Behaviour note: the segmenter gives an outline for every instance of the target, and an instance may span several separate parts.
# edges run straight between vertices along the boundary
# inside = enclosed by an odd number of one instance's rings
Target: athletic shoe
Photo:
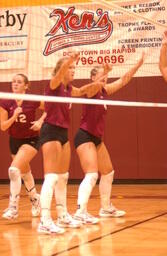
[[[35,197],[31,198],[30,199],[32,206],[31,212],[33,217],[36,217],[40,215],[40,195],[38,194],[36,194]]]
[[[126,213],[125,211],[121,210],[119,210],[112,205],[107,209],[105,209],[101,208],[99,212],[99,215],[102,217],[121,217],[125,215]]]
[[[43,221],[41,220],[37,230],[39,232],[37,233],[50,234],[62,234],[66,231],[64,229],[59,227],[54,223],[52,219],[50,219]]]
[[[3,218],[7,219],[11,220],[9,219],[14,219],[18,217],[18,211],[16,206],[9,206],[8,208],[4,210],[4,212],[2,216]]]
[[[60,227],[64,227],[77,228],[81,227],[82,223],[81,221],[74,219],[69,213],[65,213],[67,214],[61,217],[58,217],[57,223],[56,224]]]
[[[99,222],[99,218],[97,218],[93,216],[87,212],[86,211],[84,212],[76,212],[74,216],[74,219],[78,220],[84,224],[97,224]]]

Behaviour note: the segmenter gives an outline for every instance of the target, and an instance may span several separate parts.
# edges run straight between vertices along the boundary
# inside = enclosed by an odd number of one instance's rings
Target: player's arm
[[[104,67],[104,75],[108,75],[108,73],[112,71],[112,67],[114,67],[112,65],[107,63],[108,64],[106,64],[102,67]]]
[[[70,54],[72,55],[65,61],[64,62],[61,66],[59,70],[58,70],[56,75],[52,77],[51,81],[50,82],[50,88],[53,90],[57,88],[63,80],[64,76],[64,75],[71,64],[78,59],[79,55],[79,53],[72,53],[74,54]]]
[[[72,89],[71,95],[75,97],[79,97],[85,95],[87,95],[88,98],[90,98],[97,94],[98,91],[101,90],[104,84],[101,80],[102,80],[102,78],[96,81],[83,86],[79,88],[73,86]]]
[[[129,82],[140,67],[143,64],[144,60],[144,53],[142,53],[142,55],[138,62],[119,79],[111,83],[105,85],[104,87],[108,95],[110,95],[114,93],[123,87],[127,84],[129,83]]]
[[[39,109],[44,110],[45,103],[43,102],[45,101],[41,101],[39,107]]]
[[[13,116],[8,119],[8,113],[4,108],[0,107],[0,118],[1,130],[4,131],[8,129],[16,120],[18,116],[22,111],[22,108],[21,107],[17,107],[14,112]]]
[[[161,70],[162,75],[167,82],[167,31],[165,31],[163,35],[163,39],[162,44],[160,51],[159,66],[160,72]]]

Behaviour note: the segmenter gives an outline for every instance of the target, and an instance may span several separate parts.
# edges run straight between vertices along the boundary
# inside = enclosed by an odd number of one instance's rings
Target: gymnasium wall
[[[104,140],[108,148],[114,166],[116,179],[128,179],[132,180],[149,179],[167,179],[167,108],[149,108],[123,107],[109,106],[106,118],[106,126]],[[112,100],[144,101],[149,102],[167,102],[167,85],[161,76],[155,77],[133,78],[129,84],[111,97]],[[81,110],[81,105],[73,105],[71,112],[71,125],[69,135],[71,143],[72,155],[70,171],[70,179],[79,179],[83,177],[79,162],[73,146],[73,138],[79,125]],[[8,179],[8,174],[7,170],[11,161],[8,144],[8,133],[0,131],[0,142],[1,146],[0,161],[0,179]],[[32,171],[36,179],[43,179],[42,159],[41,150],[32,162]],[[31,81],[31,93],[43,94],[43,91],[48,81]],[[10,83],[0,83],[1,91],[10,91]],[[86,83],[86,80],[76,80],[75,85],[80,86]]]

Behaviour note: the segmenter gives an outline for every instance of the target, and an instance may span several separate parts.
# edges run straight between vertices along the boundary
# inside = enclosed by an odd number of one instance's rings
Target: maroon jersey
[[[82,112],[80,128],[88,132],[93,135],[101,138],[103,136],[104,132],[104,130],[105,120],[104,120],[106,112],[107,107],[103,105],[96,105],[84,104],[82,108]],[[92,99],[108,99],[106,91],[103,88],[102,92],[98,92]]]
[[[59,103],[45,102],[45,112],[47,113],[47,117],[45,118],[45,122],[51,124],[65,128],[68,128],[70,123],[70,104],[68,103]],[[51,96],[56,96],[69,97],[71,96],[72,86],[69,84],[66,89],[62,83],[61,82],[60,86],[53,90],[52,89],[51,90],[49,85],[47,86],[45,94]]]
[[[13,124],[9,127],[8,131],[10,136],[21,139],[22,138],[28,138],[38,136],[38,131],[34,131],[29,128],[32,126],[31,122],[35,121],[35,117],[36,109],[39,107],[40,103],[38,102],[23,101],[22,105],[21,105],[23,112],[19,114],[17,118]],[[12,117],[15,109],[18,107],[16,101],[14,100],[2,100],[0,104],[0,106],[8,112],[8,118]]]

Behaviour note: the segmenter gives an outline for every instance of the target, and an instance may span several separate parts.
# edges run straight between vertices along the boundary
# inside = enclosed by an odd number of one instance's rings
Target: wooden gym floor
[[[78,229],[69,229],[62,235],[44,235],[38,234],[36,230],[39,222],[39,218],[31,218],[31,206],[23,186],[22,189],[20,203],[19,216],[16,220],[10,221],[4,220],[1,216],[0,218],[0,255],[5,256],[11,255],[12,256],[53,256],[57,255],[66,256],[97,256],[101,255],[120,256],[167,256],[167,185],[162,184],[156,185],[114,185],[112,193],[112,201],[115,206],[128,212],[125,217],[117,218],[111,218],[101,219],[99,224],[95,225],[86,225]],[[77,195],[78,185],[68,185],[68,208],[70,213],[74,213],[76,209]],[[98,212],[100,204],[98,189],[98,184],[94,190],[90,200],[88,209],[90,213],[98,216]],[[8,199],[9,185],[0,185],[0,217],[4,209],[8,206]],[[56,219],[55,205],[53,200],[52,209],[52,218]],[[41,185],[37,185],[38,192],[40,193]]]

